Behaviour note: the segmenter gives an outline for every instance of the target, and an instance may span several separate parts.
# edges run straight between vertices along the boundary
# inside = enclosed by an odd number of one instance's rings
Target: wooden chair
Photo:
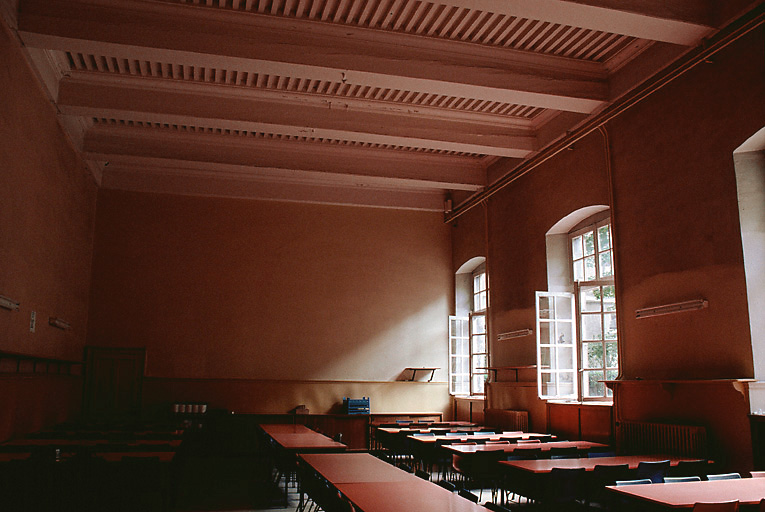
[[[736,501],[721,502],[715,503],[711,503],[699,502],[694,504],[692,511],[695,512],[737,512],[739,508],[739,503],[736,499]]]

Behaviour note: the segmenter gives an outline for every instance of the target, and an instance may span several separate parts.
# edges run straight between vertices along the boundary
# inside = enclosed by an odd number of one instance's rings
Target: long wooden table
[[[738,479],[709,481],[643,484],[626,486],[607,486],[608,489],[622,496],[643,504],[647,502],[669,508],[692,508],[696,502],[717,502],[738,500],[740,505],[757,505],[765,496],[765,478],[744,478]]]
[[[346,483],[373,482],[389,482],[406,480],[410,478],[411,474],[368,453],[347,453],[340,456],[333,454],[302,454],[298,456],[302,462],[309,465],[324,478],[333,484]]]
[[[587,471],[592,471],[596,465],[607,465],[628,464],[631,469],[636,469],[638,465],[641,461],[658,461],[669,460],[671,466],[675,466],[679,461],[696,460],[688,457],[679,457],[667,455],[625,455],[621,456],[589,458],[561,459],[544,459],[509,461],[499,461],[499,464],[503,467],[522,471],[535,474],[539,474],[550,473],[553,468],[583,468]]]
[[[358,508],[366,512],[398,512],[409,510],[420,512],[486,512],[486,509],[448,491],[433,483],[406,472],[365,453],[345,453],[343,454],[308,454],[300,455],[300,460],[310,466],[344,495]]]
[[[515,453],[521,453],[525,450],[531,450],[540,449],[544,452],[548,452],[554,448],[575,448],[585,453],[593,448],[606,448],[608,445],[586,441],[549,441],[551,442],[520,444],[516,443],[498,444],[471,444],[459,443],[444,445],[443,448],[455,455],[464,456],[491,454],[500,452],[504,455],[509,455]]]
[[[345,444],[335,441],[324,435],[309,429],[302,425],[261,424],[261,429],[283,449],[294,454],[306,452],[337,452],[344,451],[348,448]]]
[[[551,491],[547,490],[550,474],[554,468],[561,468],[568,469],[583,468],[586,472],[591,474],[596,465],[618,465],[627,464],[631,470],[635,470],[641,461],[658,461],[669,460],[672,466],[683,460],[696,460],[691,458],[665,455],[627,455],[623,456],[588,458],[560,459],[545,459],[502,461],[497,462],[499,468],[504,469],[505,478],[504,485],[510,490],[524,496],[537,500],[543,500]]]

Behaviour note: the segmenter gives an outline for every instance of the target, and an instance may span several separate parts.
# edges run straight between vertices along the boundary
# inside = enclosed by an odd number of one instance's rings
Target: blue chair
[[[639,462],[636,472],[635,479],[642,479],[646,478],[651,480],[652,483],[662,483],[664,479],[668,474],[670,466],[670,460],[665,460],[661,461],[643,461]]]
[[[588,458],[614,457],[616,455],[615,452],[611,451],[589,451],[587,454]]]

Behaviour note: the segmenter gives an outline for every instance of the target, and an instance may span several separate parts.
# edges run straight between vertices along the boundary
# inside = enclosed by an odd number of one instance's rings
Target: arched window
[[[538,391],[541,398],[562,398],[582,400],[610,397],[610,391],[602,381],[615,379],[618,374],[617,326],[616,296],[614,280],[613,252],[609,211],[603,206],[582,209],[563,219],[548,232],[548,291],[537,293],[537,347]]]
[[[486,318],[488,303],[488,282],[484,257],[478,257],[470,260],[460,267],[456,275],[455,289],[456,293],[456,315],[449,317],[449,371],[450,393],[454,395],[485,395],[485,383],[488,377],[487,323]]]

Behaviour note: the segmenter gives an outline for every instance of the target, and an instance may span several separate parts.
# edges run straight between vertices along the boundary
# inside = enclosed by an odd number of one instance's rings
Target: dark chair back
[[[665,460],[663,461],[641,461],[638,465],[635,476],[636,479],[650,479],[652,483],[662,483],[665,476],[667,476],[670,468],[670,460]]]

